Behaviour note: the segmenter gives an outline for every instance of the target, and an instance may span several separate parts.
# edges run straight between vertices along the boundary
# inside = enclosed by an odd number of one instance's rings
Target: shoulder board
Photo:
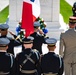
[[[37,49],[33,49],[34,52],[38,52],[38,50]]]
[[[15,56],[11,53],[7,53],[11,56]]]
[[[55,55],[59,56],[61,55],[57,54]]]
[[[57,56],[62,58],[63,57],[59,54],[56,54]]]
[[[38,52],[39,53],[37,49],[33,49],[33,50],[36,54],[38,60],[39,58]]]

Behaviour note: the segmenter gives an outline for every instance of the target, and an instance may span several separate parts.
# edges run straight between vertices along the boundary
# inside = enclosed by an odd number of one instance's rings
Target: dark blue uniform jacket
[[[61,57],[61,64],[60,62],[59,55],[58,55],[53,52],[48,52],[48,53],[42,56],[41,61],[41,65],[42,73],[47,73],[51,72],[54,73],[58,73],[58,75],[62,75],[63,73],[63,61]]]

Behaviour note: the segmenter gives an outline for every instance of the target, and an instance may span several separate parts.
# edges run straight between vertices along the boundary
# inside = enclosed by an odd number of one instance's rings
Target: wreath
[[[21,39],[24,38],[25,34],[25,30],[21,28],[21,26],[22,22],[19,22],[16,28],[16,32],[18,37],[16,37]],[[48,29],[46,27],[46,22],[42,19],[44,18],[39,17],[35,20],[40,22],[40,30],[41,28],[44,33],[45,36],[48,32]]]
[[[43,18],[39,17],[35,20],[40,22],[40,29],[42,29],[42,30],[46,36],[47,32],[48,34],[48,28],[47,30],[46,25],[47,25]]]

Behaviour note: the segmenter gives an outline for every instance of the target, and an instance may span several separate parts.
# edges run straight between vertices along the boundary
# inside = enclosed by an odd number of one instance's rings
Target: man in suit
[[[22,41],[24,48],[24,49],[21,53],[17,54],[16,58],[17,64],[17,75],[37,75],[41,73],[38,73],[38,69],[40,61],[40,56],[39,52],[35,49],[35,50],[32,49],[33,43],[33,39],[35,38],[31,37],[26,37],[28,38],[24,38]]]
[[[76,69],[75,71],[76,67],[76,17],[73,16],[69,18],[69,29],[63,33],[61,33],[60,38],[60,45],[59,54],[63,57],[64,61],[64,63],[65,75],[72,75],[70,74],[75,75],[76,75]]]
[[[10,42],[10,40],[6,38],[2,38],[4,37],[0,38],[0,75],[16,75],[16,69],[15,58],[12,54],[8,53],[7,54],[8,45]]]
[[[0,24],[0,32],[1,34],[0,39],[2,37],[7,38],[11,41],[10,42],[8,46],[7,52],[10,53],[14,54],[14,47],[17,46],[21,45],[21,42],[15,39],[17,37],[13,34],[11,34],[15,37],[14,38],[10,37],[7,36],[9,27],[9,25],[5,24]]]
[[[43,71],[40,71],[44,74],[42,75],[62,75],[64,70],[63,60],[62,57],[55,53],[54,51],[56,47],[56,42],[58,41],[54,38],[50,38],[46,39],[46,41],[47,47],[49,51],[48,53],[43,55],[41,59],[41,70]]]

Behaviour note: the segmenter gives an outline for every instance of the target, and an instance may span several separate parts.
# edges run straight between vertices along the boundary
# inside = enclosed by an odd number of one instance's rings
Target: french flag
[[[39,0],[23,0],[23,4],[22,15],[22,23],[21,28],[25,29],[26,33],[25,35],[26,37],[33,33],[34,32],[34,28],[33,23],[40,14],[40,4]]]

